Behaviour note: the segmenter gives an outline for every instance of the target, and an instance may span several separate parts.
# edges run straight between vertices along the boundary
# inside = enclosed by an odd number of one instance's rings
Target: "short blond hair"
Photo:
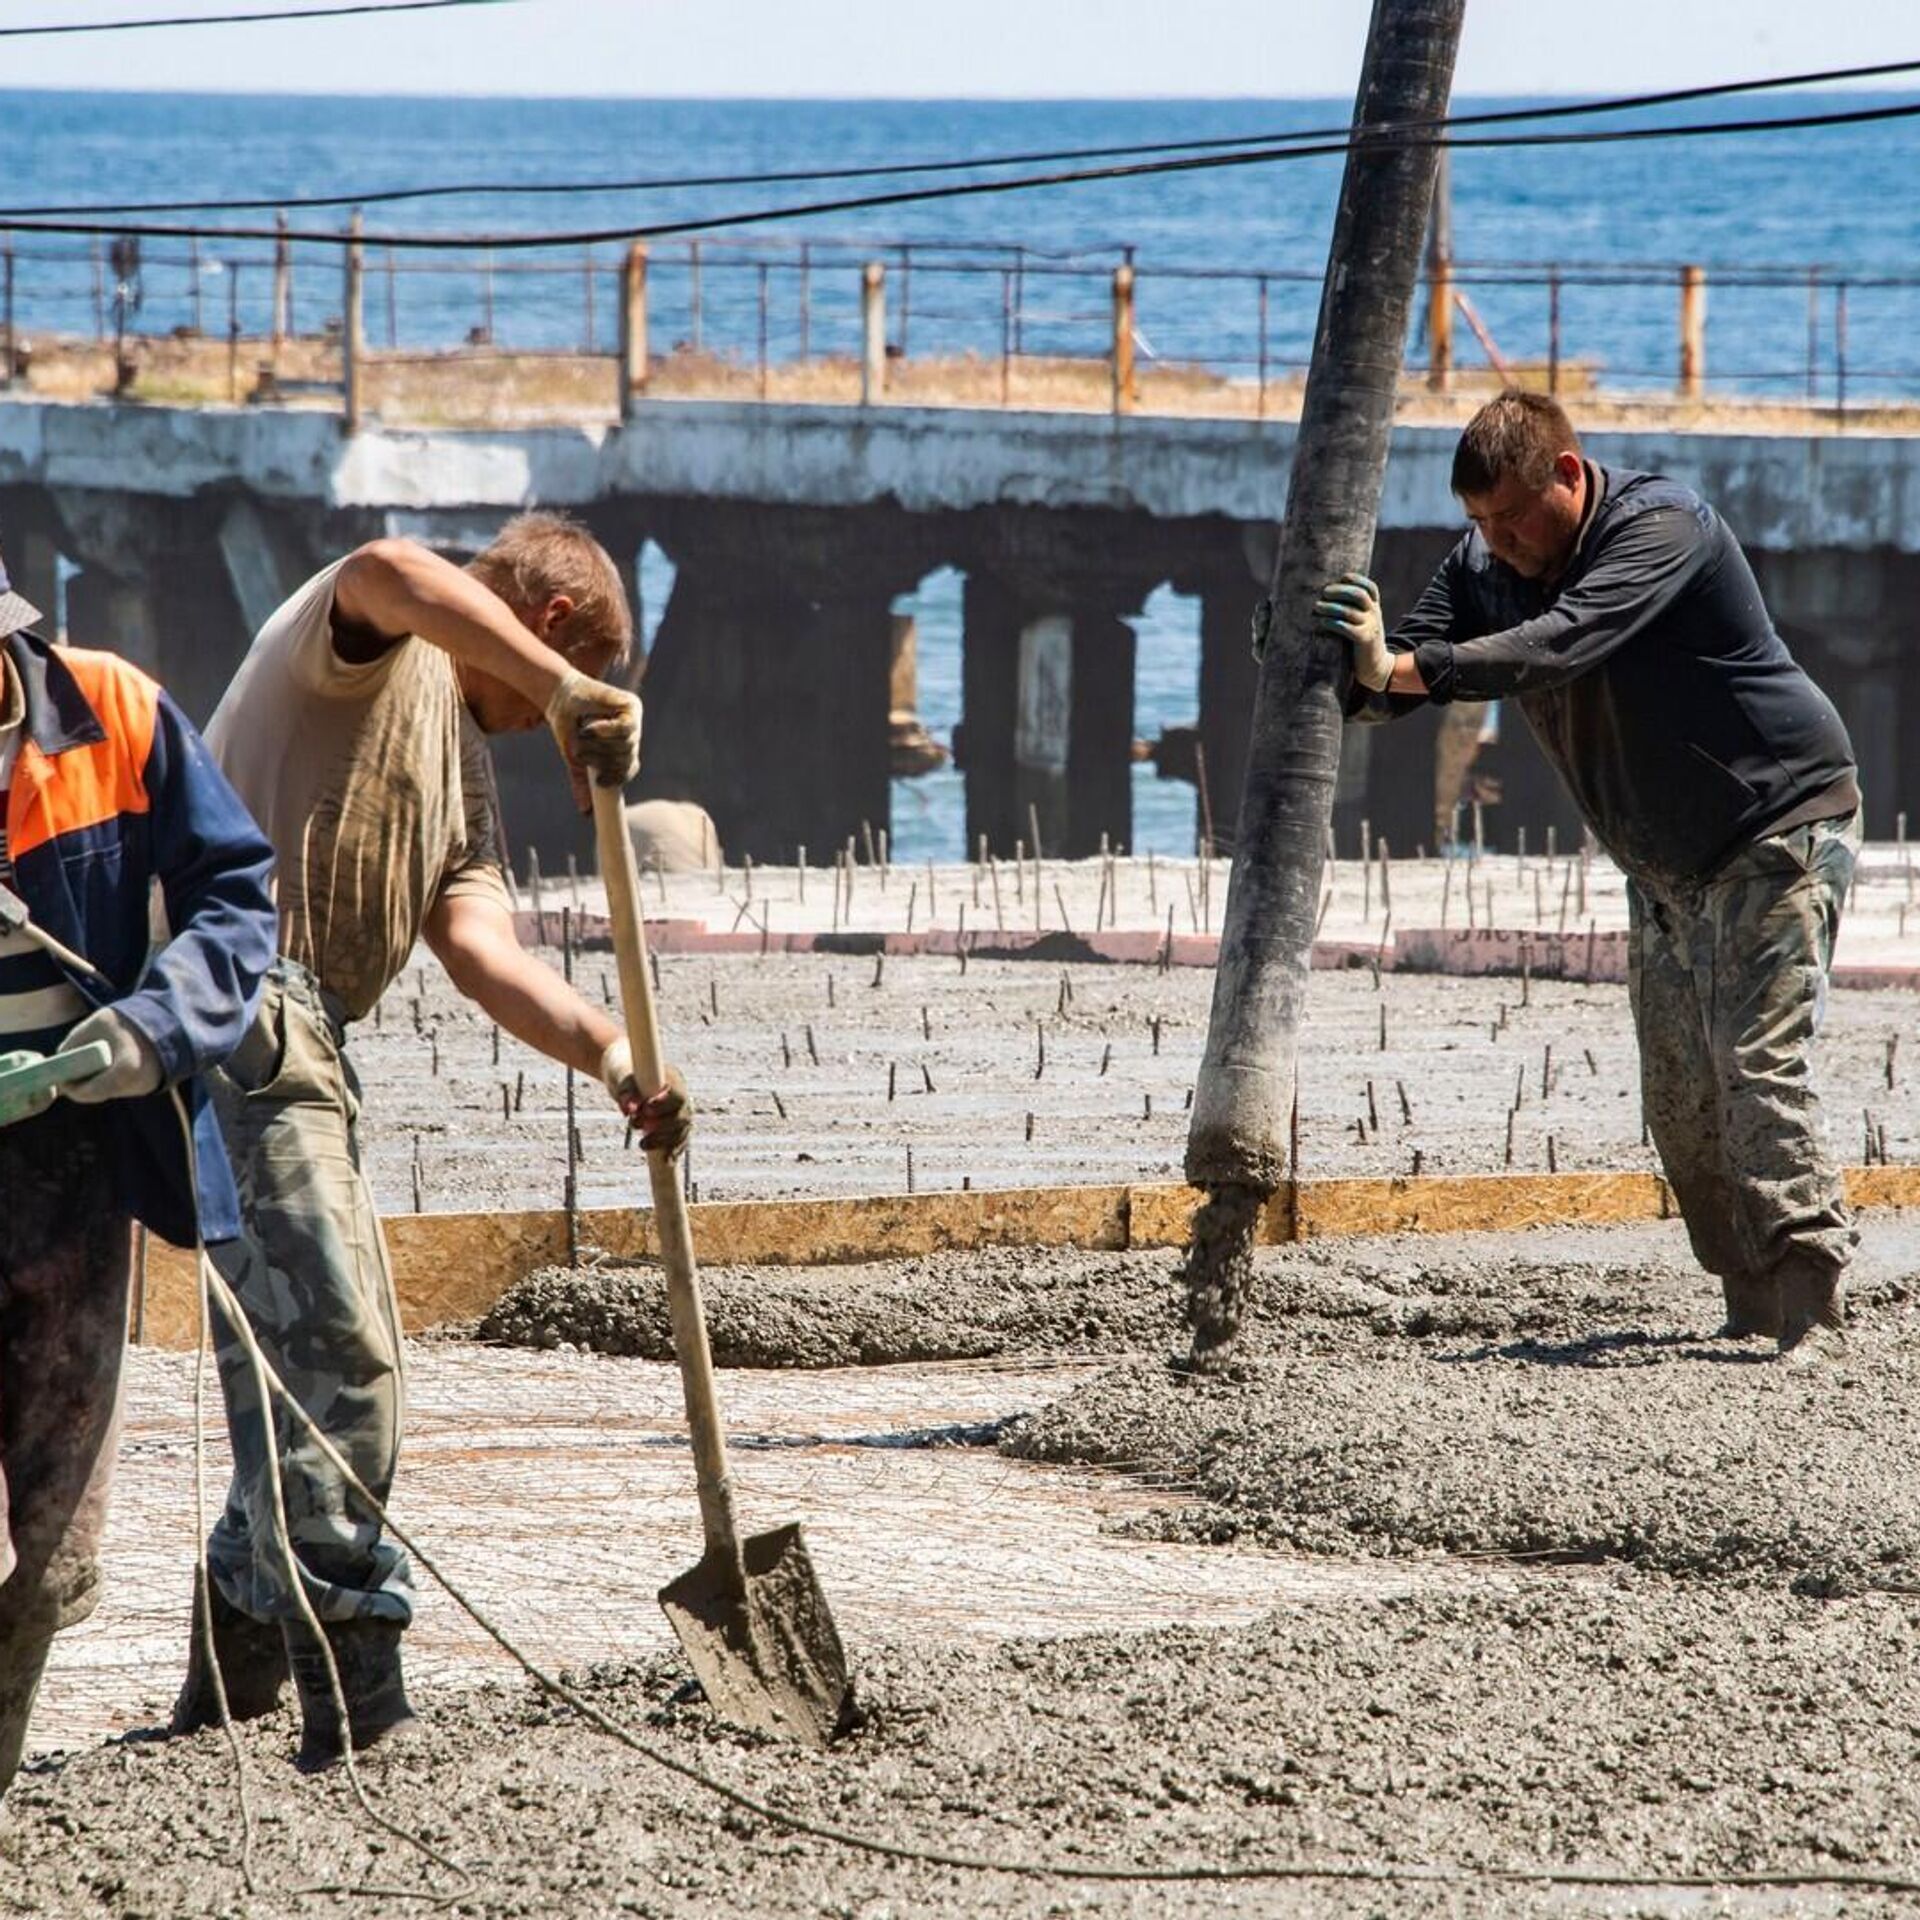
[[[580,523],[562,514],[541,511],[520,514],[505,524],[490,545],[468,563],[468,569],[524,619],[539,612],[557,594],[571,599],[575,609],[555,637],[556,650],[570,658],[578,651],[612,645],[616,651],[611,665],[624,664],[631,650],[633,631],[631,608],[618,567],[598,540]]]

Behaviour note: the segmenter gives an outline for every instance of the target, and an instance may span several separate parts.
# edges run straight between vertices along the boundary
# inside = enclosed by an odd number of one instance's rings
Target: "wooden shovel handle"
[[[725,1443],[688,1215],[680,1178],[668,1151],[654,1149],[647,1154],[659,1251],[665,1271],[672,1334],[683,1383],[705,1540],[709,1554],[729,1564],[744,1582],[740,1543],[735,1522]],[[607,894],[625,1021],[637,1082],[649,1094],[664,1085],[665,1073],[640,911],[638,869],[626,823],[622,789],[593,783],[592,794],[598,858]]]

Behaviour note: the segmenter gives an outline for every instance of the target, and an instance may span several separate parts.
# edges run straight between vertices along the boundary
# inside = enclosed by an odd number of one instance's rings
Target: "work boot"
[[[1782,1356],[1807,1361],[1844,1350],[1844,1267],[1816,1256],[1792,1254],[1776,1269],[1780,1300],[1779,1351]]]
[[[325,1647],[331,1649],[346,1709],[353,1750],[357,1755],[390,1738],[417,1730],[420,1724],[405,1694],[400,1654],[401,1625],[381,1618],[324,1623]],[[324,1647],[303,1620],[283,1625],[286,1649],[303,1716],[303,1742],[295,1764],[303,1771],[316,1771],[332,1765],[343,1756],[344,1744],[330,1686]]]
[[[1721,1280],[1726,1316],[1718,1336],[1726,1338],[1777,1337],[1781,1327],[1779,1282],[1774,1277],[1758,1278],[1748,1275],[1722,1275]]]
[[[22,1759],[31,1714],[52,1642],[52,1632],[17,1628],[0,1639],[0,1802],[17,1772]]]
[[[202,1591],[210,1594],[213,1650],[225,1689],[230,1720],[238,1724],[265,1716],[277,1707],[288,1670],[285,1645],[278,1625],[256,1621],[228,1604],[216,1582],[209,1582],[204,1563],[196,1570],[194,1599],[189,1628],[189,1661],[185,1680],[174,1706],[169,1725],[169,1735],[178,1736],[220,1724],[219,1706],[199,1610]]]

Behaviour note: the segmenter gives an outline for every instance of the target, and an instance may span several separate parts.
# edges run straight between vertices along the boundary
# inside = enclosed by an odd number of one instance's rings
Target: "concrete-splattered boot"
[[[1742,1274],[1721,1276],[1726,1318],[1718,1333],[1723,1338],[1777,1337],[1781,1329],[1780,1289],[1777,1279],[1773,1274],[1762,1278]]]
[[[344,1753],[341,1727],[329,1682],[325,1648],[331,1648],[356,1755],[390,1738],[419,1731],[420,1724],[405,1694],[400,1653],[402,1629],[397,1622],[376,1619],[325,1623],[325,1647],[304,1622],[288,1622],[283,1628],[288,1659],[303,1714],[303,1740],[296,1764],[306,1772],[332,1766]]]
[[[1780,1301],[1779,1351],[1782,1356],[1806,1361],[1844,1349],[1845,1320],[1843,1280],[1845,1267],[1810,1253],[1790,1253],[1775,1270]]]
[[[52,1643],[52,1631],[16,1629],[9,1633],[0,1633],[0,1802],[18,1770],[24,1751],[30,1717]]]
[[[208,1594],[211,1609],[213,1652],[226,1693],[230,1718],[237,1723],[260,1718],[276,1709],[288,1674],[288,1658],[279,1626],[256,1621],[229,1605],[216,1583],[209,1583],[204,1565],[196,1571],[194,1600],[189,1623],[189,1659],[186,1679],[172,1711],[168,1732],[177,1737],[220,1722],[219,1706],[200,1612],[202,1593]]]

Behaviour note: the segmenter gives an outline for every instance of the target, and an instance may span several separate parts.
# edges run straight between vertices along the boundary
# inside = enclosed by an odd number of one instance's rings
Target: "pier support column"
[[[1116,848],[1133,846],[1132,755],[1137,637],[1132,626],[1112,612],[1079,609],[1072,616],[1071,680],[1065,829],[1060,851],[1072,859],[1097,855],[1103,835]]]
[[[1250,576],[1228,575],[1203,582],[1200,593],[1199,737],[1204,756],[1205,798],[1196,795],[1196,834],[1204,833],[1210,811],[1215,849],[1231,850],[1237,830],[1237,813],[1243,789],[1257,671],[1251,645],[1251,617],[1260,592]]]
[[[1044,852],[1066,858],[1096,853],[1103,833],[1115,846],[1131,843],[1131,754],[1136,640],[1131,626],[1108,609],[1027,595],[990,572],[968,576],[964,604],[962,764],[966,779],[968,848],[984,835],[994,853],[1011,855],[1016,842],[1031,843],[1031,819],[1037,816]]]
[[[73,647],[112,651],[161,679],[160,640],[154,624],[152,601],[140,587],[90,564],[69,579],[67,590],[67,640]]]
[[[738,554],[675,552],[677,575],[642,689],[648,714],[639,791],[646,796],[697,801],[711,812],[727,850],[764,860],[792,860],[799,844],[815,859],[889,821],[890,787],[888,716],[893,588],[848,566],[850,579],[804,594],[780,566]]]
[[[196,726],[204,726],[251,642],[253,630],[235,594],[220,533],[232,502],[216,498],[165,500],[100,491],[62,491],[56,496],[62,525],[61,546],[81,568],[67,588],[68,638],[74,646],[105,648],[121,654],[157,677]]]
[[[993,854],[1009,857],[1025,834],[1024,808],[1015,783],[1015,735],[1018,718],[1021,615],[1018,598],[1003,580],[983,572],[968,572],[963,593],[962,719],[956,735],[956,759],[964,774],[967,851],[973,854],[983,836]]]

